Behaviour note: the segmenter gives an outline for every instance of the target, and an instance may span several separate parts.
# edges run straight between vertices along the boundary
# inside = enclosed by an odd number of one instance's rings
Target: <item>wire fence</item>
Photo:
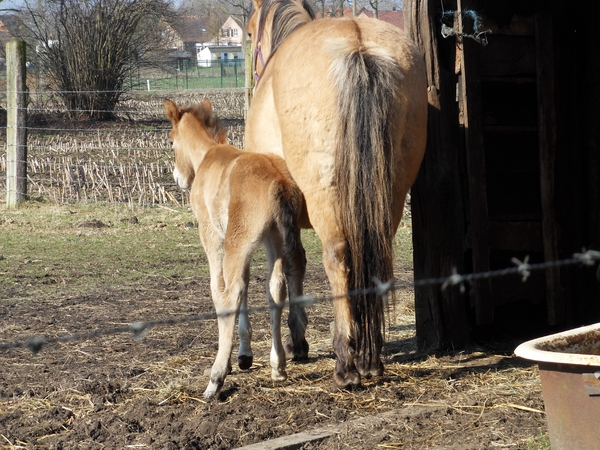
[[[242,88],[245,83],[245,59],[214,59],[198,62],[194,59],[173,59],[147,68],[139,67],[130,69],[124,78],[124,89],[131,91],[147,91],[184,89]],[[27,72],[28,85],[31,92],[43,92],[47,91],[48,76],[35,60],[30,62]],[[6,74],[3,69],[0,73],[0,87],[5,82]]]
[[[115,202],[140,205],[163,204],[187,204],[187,196],[173,182],[172,174],[174,162],[168,137],[170,125],[164,114],[164,98],[170,98],[181,106],[197,103],[205,97],[210,98],[217,115],[224,118],[229,131],[229,142],[237,147],[243,147],[244,94],[242,89],[198,90],[165,90],[148,92],[138,91],[128,92],[115,111],[116,120],[112,122],[67,120],[68,112],[53,92],[35,93],[29,98],[27,132],[27,197],[48,199],[60,203],[91,202]],[[4,140],[0,161],[0,201],[6,201],[6,178],[7,162],[6,139]],[[5,121],[0,133],[6,135],[7,128]]]
[[[393,279],[385,282],[375,279],[373,287],[336,296],[304,296],[290,299],[282,308],[294,304],[308,307],[328,301],[336,301],[357,295],[372,294],[382,296],[384,302],[388,303],[388,294],[401,289],[430,286],[438,286],[442,291],[452,286],[458,286],[463,293],[466,286],[477,280],[519,276],[525,284],[532,272],[542,271],[552,267],[563,267],[574,266],[589,267],[598,266],[596,276],[600,281],[600,251],[590,250],[583,250],[567,259],[533,264],[529,264],[527,260],[523,261],[513,259],[514,266],[499,270],[461,275],[456,272],[446,277],[419,280],[409,283],[395,284]],[[201,315],[192,315],[138,322],[118,327],[99,329],[86,333],[68,334],[54,337],[42,336],[29,337],[22,340],[0,344],[0,350],[5,352],[13,349],[26,348],[35,354],[41,351],[44,346],[60,343],[67,343],[100,338],[106,336],[129,333],[137,340],[142,339],[150,329],[160,326],[172,326],[186,323],[203,322],[226,316],[236,315],[242,310],[231,310],[220,313],[215,312]],[[266,313],[272,308],[280,308],[274,305],[243,309],[247,313]]]

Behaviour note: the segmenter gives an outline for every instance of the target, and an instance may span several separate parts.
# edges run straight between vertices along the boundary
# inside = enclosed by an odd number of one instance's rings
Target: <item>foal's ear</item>
[[[212,104],[208,98],[206,97],[205,97],[202,102],[202,108],[206,113],[207,117],[210,118],[212,114]]]
[[[227,144],[227,130],[223,128],[220,128],[218,131],[216,137],[215,135],[215,140],[220,144]]]
[[[172,101],[168,99],[165,99],[165,111],[166,115],[171,121],[173,125],[177,124],[181,118],[181,114],[176,104]]]

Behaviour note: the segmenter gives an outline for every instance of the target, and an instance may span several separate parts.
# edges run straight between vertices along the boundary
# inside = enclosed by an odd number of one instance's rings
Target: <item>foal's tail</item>
[[[393,165],[392,156],[392,120],[396,89],[403,76],[393,57],[384,49],[375,45],[343,39],[331,41],[331,53],[334,57],[331,72],[338,90],[338,105],[340,116],[335,165],[335,179],[340,197],[340,220],[348,243],[349,287],[350,291],[357,291],[374,286],[374,277],[384,282],[393,278],[393,257],[392,253],[393,233],[392,204]],[[383,333],[385,324],[384,307],[382,297],[372,293],[353,295],[351,299],[357,355],[357,366],[361,372],[375,374],[382,369],[379,358],[383,342]]]
[[[281,234],[283,241],[283,251],[286,256],[295,255],[299,252],[304,256],[300,236],[300,228],[298,224],[299,214],[302,208],[303,197],[298,187],[292,183],[287,181],[285,182],[279,182],[274,194],[280,212],[276,216],[276,225]]]

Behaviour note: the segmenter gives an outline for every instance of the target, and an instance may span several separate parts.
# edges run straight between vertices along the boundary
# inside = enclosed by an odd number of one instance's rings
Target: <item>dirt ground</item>
[[[252,312],[254,363],[250,370],[240,371],[232,358],[233,368],[218,399],[208,402],[201,397],[209,379],[204,372],[211,366],[217,350],[217,329],[215,319],[151,328],[140,340],[127,333],[102,335],[96,338],[44,345],[36,355],[24,347],[0,352],[0,448],[55,449],[231,449],[308,430],[335,427],[335,434],[321,442],[305,444],[302,449],[517,449],[548,449],[547,428],[537,367],[511,356],[516,343],[496,343],[447,354],[428,355],[417,353],[412,290],[397,291],[395,308],[389,313],[384,376],[364,381],[363,388],[349,392],[332,390],[332,373],[335,362],[331,344],[332,302],[319,302],[310,307],[307,337],[310,347],[308,362],[289,363],[287,382],[272,383],[269,364],[270,328],[266,311]],[[108,289],[87,291],[83,294],[62,293],[59,284],[53,294],[22,302],[0,279],[0,344],[22,341],[31,336],[61,337],[127,326],[136,322],[212,313],[208,278],[163,278],[146,279],[143,284],[113,285]],[[309,263],[304,291],[318,297],[330,293],[322,265]],[[252,272],[249,307],[264,307],[264,274]],[[396,267],[397,282],[411,282],[413,273],[407,268]]]
[[[249,371],[240,371],[235,364],[218,399],[207,403],[201,396],[208,380],[203,371],[211,366],[217,347],[215,320],[152,328],[142,339],[136,340],[129,334],[107,335],[94,339],[46,345],[35,356],[29,349],[14,349],[0,354],[0,448],[102,449],[106,448],[227,449],[336,424],[336,434],[320,443],[305,444],[303,449],[357,448],[446,449],[540,448],[536,442],[547,440],[547,429],[537,368],[511,356],[511,346],[478,348],[450,354],[423,355],[416,352],[411,290],[399,291],[395,310],[390,313],[385,375],[365,382],[362,389],[349,392],[332,390],[331,376],[334,364],[330,331],[332,312],[330,301],[311,306],[309,330],[310,358],[306,363],[289,363],[287,382],[272,383],[269,366],[270,330],[265,311],[252,313],[255,364]],[[0,317],[1,343],[17,341],[27,336],[61,336],[123,326],[139,321],[209,313],[212,309],[207,280],[166,280],[138,286],[116,286],[112,289],[75,296],[62,295],[25,302],[2,301]],[[321,266],[309,266],[306,291],[318,296],[329,291]],[[250,306],[263,306],[263,276],[253,274]],[[411,273],[400,268],[396,278],[410,282]],[[369,422],[356,423],[360,417],[371,417]]]

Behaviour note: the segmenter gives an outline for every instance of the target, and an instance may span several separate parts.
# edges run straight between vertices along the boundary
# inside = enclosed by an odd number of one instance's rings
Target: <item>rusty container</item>
[[[539,368],[550,439],[551,449],[556,450],[600,450],[600,323],[551,335],[528,341],[518,346],[514,353],[519,357],[537,362]]]

